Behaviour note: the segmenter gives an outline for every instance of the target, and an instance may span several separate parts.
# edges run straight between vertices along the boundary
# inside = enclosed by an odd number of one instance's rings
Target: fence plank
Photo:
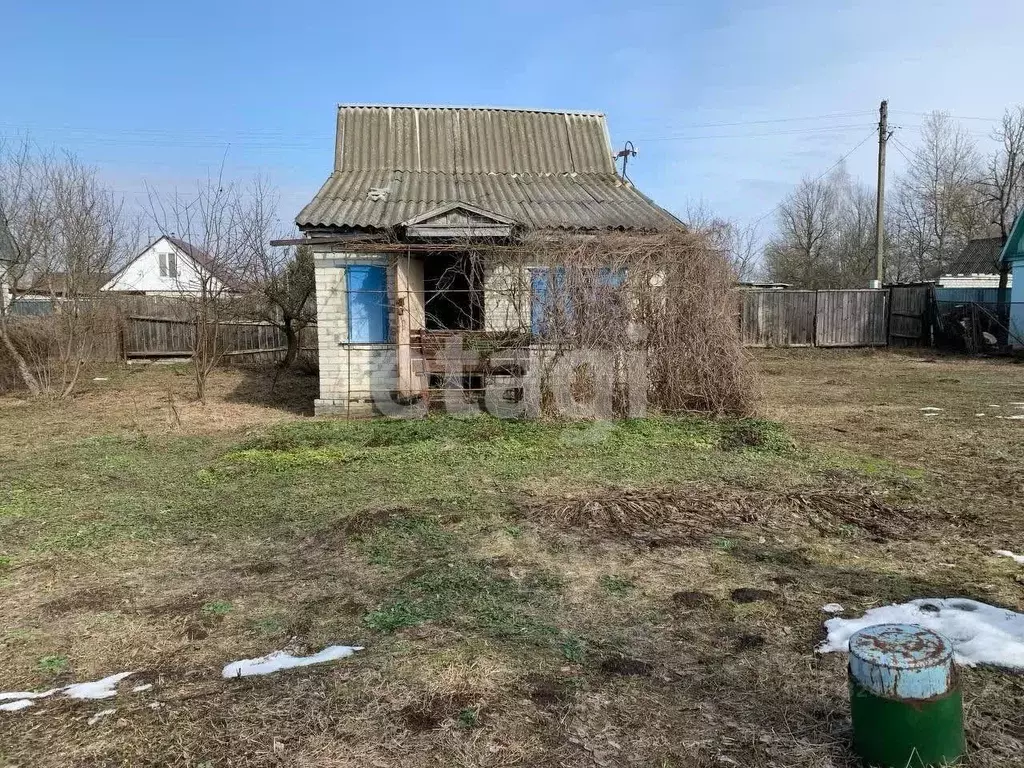
[[[931,286],[895,286],[890,289],[891,299],[889,327],[890,345],[897,346],[927,345],[930,341],[928,315]]]
[[[823,347],[884,346],[888,344],[890,333],[903,337],[916,333],[918,337],[923,333],[927,299],[927,287],[915,287],[898,295],[900,306],[910,317],[907,321],[899,320],[890,330],[890,289],[859,289],[808,291],[751,290],[740,293],[740,324],[743,345],[766,347],[819,346]]]
[[[823,347],[860,346],[883,346],[887,344],[887,333],[888,289],[856,289],[852,290],[824,290],[818,292],[817,303],[815,345]]]
[[[196,328],[192,322],[180,319],[146,316],[126,316],[123,329],[123,354],[128,359],[168,357],[191,357]],[[282,358],[287,350],[287,340],[283,332],[276,326],[268,322],[234,321],[222,323],[218,326],[218,340],[225,355],[236,359],[248,357],[263,359],[270,355],[274,360]],[[300,348],[307,351],[316,348],[316,326],[304,328],[300,336]],[[114,334],[118,355],[121,354],[120,334]]]
[[[746,346],[770,347],[811,346],[814,341],[814,317],[815,295],[813,291],[755,291],[741,291],[741,326],[743,342]]]

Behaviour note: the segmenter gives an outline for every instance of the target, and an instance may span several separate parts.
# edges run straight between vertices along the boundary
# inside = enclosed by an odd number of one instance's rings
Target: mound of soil
[[[525,503],[524,512],[528,518],[595,539],[624,540],[649,548],[702,542],[729,531],[751,526],[772,529],[812,526],[824,535],[865,536],[875,541],[916,537],[927,523],[958,525],[964,520],[954,516],[945,518],[923,509],[898,507],[887,503],[883,494],[864,488],[825,490],[803,490],[790,493],[694,485],[668,489],[611,489],[596,493],[541,498]]]
[[[528,507],[528,515],[534,519],[552,523],[562,529],[579,531],[589,536],[606,539],[626,539],[652,547],[699,541],[727,527],[760,522],[767,516],[768,508],[753,497],[722,489],[686,488],[672,490],[611,490],[596,494],[545,499]]]

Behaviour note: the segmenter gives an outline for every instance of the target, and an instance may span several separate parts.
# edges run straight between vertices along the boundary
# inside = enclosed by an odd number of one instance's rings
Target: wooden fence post
[[[820,291],[815,289],[814,315],[813,320],[812,343],[812,347],[818,347],[818,323],[819,297]]]
[[[886,306],[885,311],[886,317],[885,321],[886,325],[885,338],[885,346],[891,346],[892,315],[893,295],[893,288],[890,286],[886,295]]]

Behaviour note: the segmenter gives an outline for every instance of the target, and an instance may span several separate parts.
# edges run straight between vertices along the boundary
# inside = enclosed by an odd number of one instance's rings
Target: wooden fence
[[[124,359],[190,358],[193,349],[196,329],[195,324],[189,320],[144,316],[127,316],[121,330],[121,354]],[[218,343],[226,358],[256,362],[279,360],[287,350],[287,340],[281,328],[267,322],[230,321],[218,325]],[[316,327],[307,327],[300,334],[300,346],[303,350],[316,349]]]
[[[796,290],[747,290],[741,292],[740,325],[744,345],[759,347],[792,347],[807,346],[830,347],[881,346],[891,344],[906,345],[926,341],[929,288],[921,286],[875,289],[825,290],[816,291]]]
[[[96,298],[94,308],[97,312],[89,358],[93,362],[118,362],[135,359],[191,358],[195,338],[194,303],[170,296],[102,296]],[[269,322],[235,320],[221,323],[218,329],[218,343],[227,360],[251,362],[271,362],[281,359],[288,349],[284,332]],[[30,302],[17,314],[43,322],[52,312],[52,301],[44,297],[34,302],[47,311],[39,311]],[[305,351],[316,350],[316,327],[308,327],[300,335],[300,348]]]

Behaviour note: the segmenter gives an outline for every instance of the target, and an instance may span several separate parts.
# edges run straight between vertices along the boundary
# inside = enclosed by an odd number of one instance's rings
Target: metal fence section
[[[994,304],[999,302],[999,288],[951,288],[935,287],[934,291],[935,299],[939,302],[962,303],[989,303]]]
[[[935,345],[944,349],[972,353],[994,353],[1010,348],[1019,349],[1024,348],[1024,303],[976,302],[962,302],[936,301],[935,306]]]

